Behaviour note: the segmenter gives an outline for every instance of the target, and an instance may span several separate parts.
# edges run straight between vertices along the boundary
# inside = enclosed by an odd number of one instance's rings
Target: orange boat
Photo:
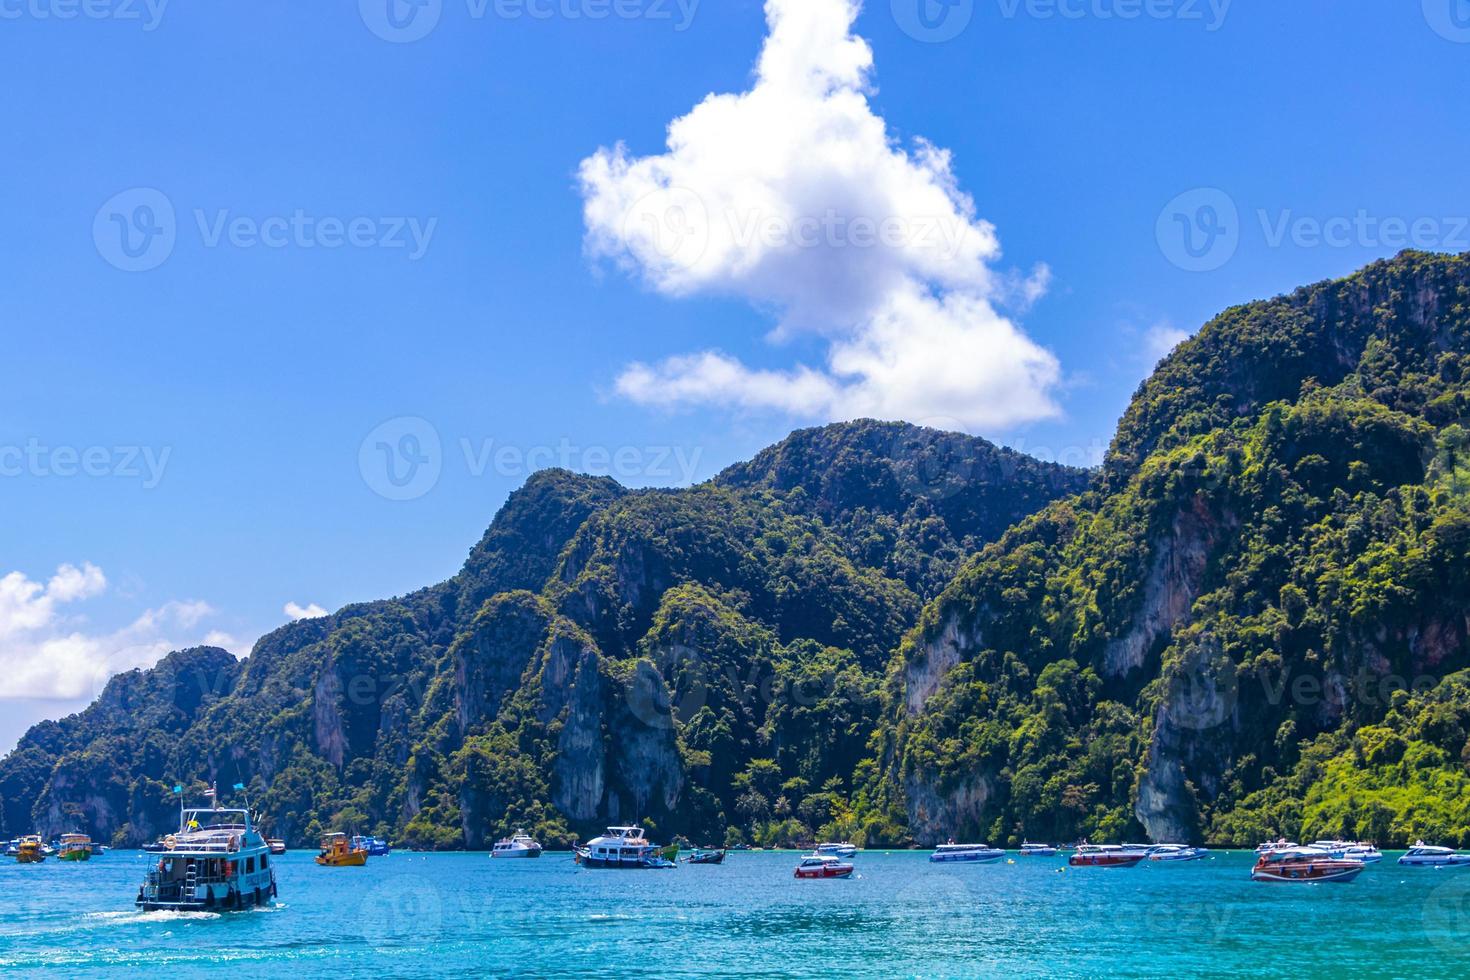
[[[366,864],[369,854],[365,848],[353,848],[346,834],[340,833],[332,833],[324,836],[321,841],[321,849],[315,860],[318,865],[325,867],[361,867]]]

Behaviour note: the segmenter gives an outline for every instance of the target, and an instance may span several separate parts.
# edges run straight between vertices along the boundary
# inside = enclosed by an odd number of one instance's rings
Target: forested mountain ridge
[[[557,845],[617,820],[642,820],[659,834],[773,844],[834,835],[893,847],[945,839],[1160,839],[1250,844],[1263,837],[1367,836],[1385,845],[1425,837],[1470,847],[1470,256],[1406,253],[1353,275],[1226,311],[1168,357],[1139,389],[1098,474],[1055,467],[971,439],[898,424],[863,422],[804,431],[694,489],[631,492],[610,481],[547,471],[513,494],[456,578],[418,593],[287,626],[262,639],[244,662],[212,649],[176,652],[152,671],[119,676],[85,713],[36,727],[0,765],[0,836],[77,829],[132,844],[169,829],[176,780],[245,781],[275,830],[300,845],[325,827],[375,832],[421,848],[479,847],[520,825]]]
[[[804,815],[813,827],[827,821],[846,795],[877,718],[877,690],[894,647],[963,557],[1022,515],[1088,484],[1089,474],[1010,454],[980,440],[892,423],[858,422],[800,434],[768,453],[790,460],[798,443],[833,446],[833,456],[810,461],[841,475],[841,498],[804,489],[832,485],[830,476],[783,466],[791,486],[768,484],[752,467],[687,490],[631,492],[610,481],[548,470],[511,496],[456,578],[416,593],[292,624],[264,637],[243,662],[211,648],[178,652],[150,671],[119,675],[86,712],[34,728],[0,765],[0,836],[79,829],[105,840],[136,845],[171,829],[176,781],[245,782],[274,831],[300,845],[325,828],[356,829],[434,848],[479,847],[520,825],[558,843],[613,821],[645,819],[661,829],[714,839]]]
[[[925,612],[899,652],[885,687],[883,717],[859,796],[866,835],[872,840],[1136,838],[1248,843],[1267,837],[1368,837],[1387,845],[1423,837],[1470,845],[1470,702],[1465,671],[1470,668],[1470,435],[1470,258],[1406,253],[1347,278],[1228,311],[1179,348],[1140,389],[1123,420],[1098,487],[1048,506],[985,548]]]

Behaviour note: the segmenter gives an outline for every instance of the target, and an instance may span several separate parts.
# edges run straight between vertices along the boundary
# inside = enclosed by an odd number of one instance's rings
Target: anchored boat
[[[1024,841],[1019,851],[1020,856],[1027,857],[1054,857],[1059,853],[1058,848],[1045,844],[1038,844]]]
[[[1176,844],[1162,844],[1150,848],[1148,852],[1148,860],[1154,862],[1186,862],[1202,860],[1209,856],[1209,849]]]
[[[726,850],[722,849],[715,850],[695,849],[688,857],[684,858],[685,863],[700,865],[721,865],[726,857]]]
[[[359,835],[353,837],[350,842],[353,850],[361,849],[366,851],[370,857],[379,857],[391,855],[391,844],[381,838]]]
[[[320,867],[361,867],[366,865],[369,854],[366,848],[354,847],[345,833],[327,833],[320,841],[320,851],[315,860]]]
[[[929,860],[934,863],[996,863],[1005,856],[1005,851],[982,844],[958,844],[951,842],[937,848],[930,856]]]
[[[182,810],[180,831],[161,842],[163,849],[155,867],[146,876],[135,903],[142,911],[194,911],[215,912],[236,911],[267,905],[277,896],[276,882],[266,841],[254,827],[249,810],[214,807]]]
[[[1426,845],[1421,839],[1398,859],[1398,864],[1404,866],[1462,867],[1470,865],[1470,853],[1457,852],[1448,847]]]
[[[798,879],[841,879],[850,878],[855,870],[854,865],[834,855],[825,855],[815,854],[803,858],[794,871],[794,877]]]
[[[815,855],[826,856],[833,856],[846,859],[850,859],[855,857],[857,850],[856,846],[847,842],[819,844],[815,850]]]
[[[586,845],[576,849],[574,858],[577,863],[587,868],[603,869],[664,870],[677,867],[678,846],[660,848],[646,841],[642,828],[634,826],[608,827],[605,835],[595,838]]]
[[[1103,845],[1081,844],[1069,859],[1069,864],[1074,867],[1134,867],[1148,856],[1148,848],[1140,845]]]
[[[522,859],[539,858],[543,852],[542,846],[534,839],[519,829],[511,837],[500,840],[494,844],[491,856],[497,859]]]
[[[93,855],[93,845],[89,837],[83,834],[72,833],[61,835],[58,851],[58,860],[72,862],[81,862],[88,861]]]
[[[1347,882],[1357,877],[1365,868],[1364,863],[1357,860],[1335,857],[1326,849],[1314,847],[1274,850],[1261,855],[1251,874],[1252,881],[1294,883]]]
[[[45,861],[47,854],[40,836],[29,836],[21,839],[17,847],[16,858],[17,862],[23,864],[37,864]]]

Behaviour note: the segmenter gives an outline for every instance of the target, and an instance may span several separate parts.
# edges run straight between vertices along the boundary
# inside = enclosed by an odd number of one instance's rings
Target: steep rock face
[[[1124,635],[1109,643],[1103,655],[1104,672],[1110,677],[1122,677],[1143,667],[1149,653],[1177,627],[1186,621],[1203,587],[1207,568],[1212,554],[1233,521],[1228,517],[1223,520],[1213,514],[1206,497],[1201,495],[1175,518],[1168,534],[1152,543],[1153,560],[1143,587],[1140,606],[1132,618],[1132,626]]]
[[[959,616],[951,612],[937,636],[920,647],[916,655],[909,657],[904,668],[904,685],[907,711],[911,714],[921,714],[928,701],[938,690],[944,679],[965,657],[967,652],[983,645],[983,638],[973,636],[962,627]]]
[[[640,815],[676,811],[685,782],[682,762],[674,736],[668,689],[664,679],[649,661],[639,659],[624,677],[620,686],[612,690],[613,701],[609,713],[609,764],[615,789],[610,794],[606,811],[609,819],[641,819]]]
[[[469,632],[457,641],[451,653],[454,662],[456,715],[461,733],[469,733],[497,715],[505,697],[520,686],[522,676],[546,634],[553,612],[543,600],[529,592],[510,592],[490,600],[477,616]]]
[[[540,685],[542,696],[541,715],[543,722],[560,724],[551,776],[552,800],[560,810],[574,820],[590,821],[599,815],[606,788],[606,751],[603,722],[604,691],[599,651],[578,631],[559,629],[553,633],[545,653]]]
[[[993,793],[993,782],[989,775],[973,773],[949,788],[943,790],[931,780],[917,777],[908,780],[905,787],[909,808],[910,828],[915,842],[922,847],[933,847],[957,836],[980,836],[980,827],[985,808]]]

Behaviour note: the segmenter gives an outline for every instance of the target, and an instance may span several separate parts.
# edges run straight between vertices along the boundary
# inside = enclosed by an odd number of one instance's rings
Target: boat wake
[[[99,926],[123,926],[137,924],[163,923],[208,920],[217,919],[218,914],[207,912],[179,911],[159,911],[147,912],[132,910],[87,913],[81,917],[84,922]]]

